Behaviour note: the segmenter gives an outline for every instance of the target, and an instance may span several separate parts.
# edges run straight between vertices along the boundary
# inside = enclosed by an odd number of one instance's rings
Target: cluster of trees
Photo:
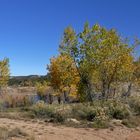
[[[139,43],[138,41],[134,41],[134,44],[132,45],[125,39],[118,35],[118,33],[113,29],[109,30],[97,24],[91,27],[86,23],[83,30],[79,33],[76,33],[72,27],[67,27],[64,31],[63,37],[61,43],[59,47],[59,54],[57,57],[53,57],[50,62],[48,69],[50,76],[50,84],[53,88],[59,98],[63,96],[66,101],[69,101],[69,97],[71,96],[81,100],[82,101],[92,101],[94,93],[101,93],[103,98],[108,98],[111,94],[115,95],[116,88],[120,83],[125,82],[130,83],[130,88],[135,81],[139,82],[140,76],[140,58],[137,62],[133,54],[135,48]]]
[[[45,77],[36,77],[12,79],[9,83],[12,85],[16,83],[24,83],[24,86],[27,85],[31,86],[36,85],[39,94],[42,99],[46,99],[46,93],[51,104],[53,101],[53,96],[57,97],[59,104],[63,98],[65,102],[69,102],[71,98],[72,99],[84,101],[92,101],[93,97],[96,93],[100,93],[102,98],[107,98],[110,96],[115,96],[116,90],[121,83],[129,83],[128,90],[125,96],[129,96],[132,84],[140,85],[140,58],[136,60],[134,53],[135,47],[139,45],[139,41],[134,41],[134,44],[130,45],[129,41],[127,39],[123,39],[114,29],[107,29],[97,24],[91,27],[86,23],[82,31],[78,33],[71,27],[67,27],[64,31],[63,37],[59,47],[59,56],[51,58],[50,63],[47,68],[48,70],[48,75]],[[9,59],[3,59],[0,63],[0,87],[7,85],[9,78]]]

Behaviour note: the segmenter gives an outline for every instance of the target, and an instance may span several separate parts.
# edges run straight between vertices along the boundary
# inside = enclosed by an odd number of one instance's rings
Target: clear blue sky
[[[37,74],[41,75],[47,73],[46,69],[46,65],[49,64],[49,59],[58,53],[58,48],[60,40],[61,40],[64,28],[70,25],[74,27],[76,31],[80,31],[82,28],[85,21],[89,21],[91,25],[98,23],[108,28],[116,28],[121,35],[132,38],[135,36],[140,37],[140,0],[0,0],[0,60],[4,57],[10,58],[10,63],[11,75],[22,75]]]

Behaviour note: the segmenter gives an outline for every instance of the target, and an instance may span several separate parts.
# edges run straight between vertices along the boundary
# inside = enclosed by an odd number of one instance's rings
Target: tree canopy
[[[134,46],[129,44],[129,42],[128,42],[120,36],[118,34],[115,29],[109,29],[109,30],[97,24],[96,24],[91,27],[90,27],[88,23],[86,23],[83,30],[79,33],[76,33],[72,27],[69,27],[65,29],[61,43],[59,48],[60,52],[60,54],[66,54],[70,56],[73,60],[74,61],[80,76],[79,92],[86,98],[91,101],[92,96],[91,94],[97,91],[101,92],[103,97],[105,97],[109,95],[111,90],[118,82],[125,81],[129,81],[132,79],[134,71],[134,58],[133,54]]]
[[[60,55],[58,57],[54,57],[51,59],[51,63],[48,67],[49,72],[51,80],[51,86],[57,91],[57,95],[60,96],[62,94],[64,94],[65,100],[69,99],[68,98],[67,96],[76,96],[77,94],[77,85],[79,81],[79,74],[78,74],[76,66],[73,60],[69,55],[66,54]],[[66,95],[67,92],[68,95]]]

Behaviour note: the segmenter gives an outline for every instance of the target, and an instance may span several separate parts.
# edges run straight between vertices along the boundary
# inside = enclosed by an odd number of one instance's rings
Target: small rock
[[[69,122],[73,122],[77,124],[81,124],[80,123],[78,120],[71,118],[66,120]]]
[[[110,131],[114,131],[114,127],[110,127]]]
[[[138,127],[134,130],[139,131],[140,131],[140,127]]]

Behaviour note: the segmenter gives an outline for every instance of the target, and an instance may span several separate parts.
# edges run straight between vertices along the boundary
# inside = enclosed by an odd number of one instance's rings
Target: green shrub
[[[58,108],[52,105],[48,105],[43,102],[44,101],[40,101],[34,105],[33,106],[31,109],[32,113],[37,117],[42,118],[50,118],[52,122],[64,122],[66,118],[67,114],[68,113],[64,110]]]
[[[140,115],[140,97],[138,95],[137,97],[133,97],[128,99],[129,104],[130,108],[132,108],[133,111],[138,115]]]
[[[38,117],[44,118],[45,117],[50,117],[54,116],[55,108],[53,106],[45,104],[43,101],[40,101],[38,102],[34,105],[33,106],[31,109],[32,112]]]
[[[109,105],[108,103],[108,114],[111,118],[120,119],[124,119],[130,116],[130,110],[128,106],[128,105],[125,104],[119,101],[112,101],[112,103],[111,101]]]
[[[95,122],[94,120],[93,127],[98,128],[108,128],[109,126],[109,121],[100,120],[96,120]]]
[[[96,110],[91,106],[86,105],[82,104],[78,104],[74,106],[73,106],[72,110],[71,114],[72,112],[72,116],[83,120],[93,121],[94,117],[95,119],[96,114]]]
[[[134,128],[140,125],[140,117],[138,116],[132,116],[126,119],[122,120],[122,124],[124,124],[126,126],[130,128]]]
[[[105,107],[97,106],[96,109],[96,117],[95,115],[93,126],[97,128],[107,128],[108,127],[109,119],[106,108]]]
[[[67,118],[65,113],[59,112],[55,112],[52,117],[54,121],[54,122],[58,122],[61,123],[65,121],[66,119]]]

